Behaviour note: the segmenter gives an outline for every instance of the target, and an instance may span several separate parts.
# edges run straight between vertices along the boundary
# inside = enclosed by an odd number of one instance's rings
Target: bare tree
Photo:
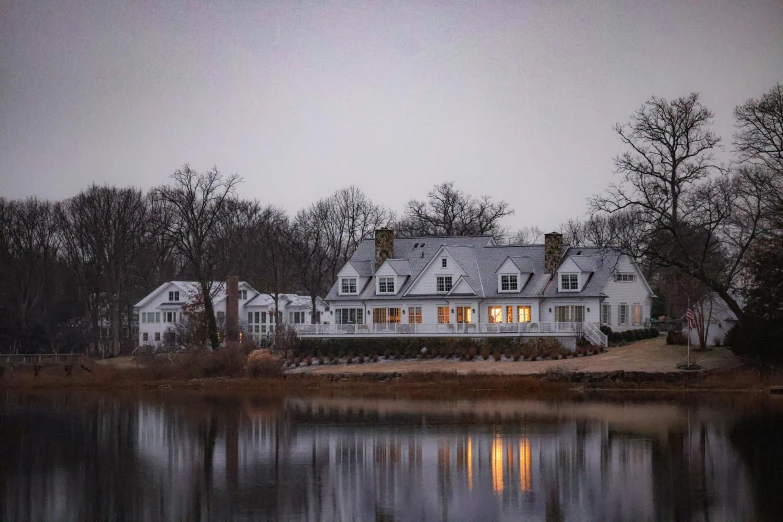
[[[233,218],[232,212],[237,208],[232,204],[236,186],[242,180],[237,175],[223,176],[216,167],[203,173],[195,172],[187,164],[172,175],[172,183],[153,190],[154,201],[161,214],[158,232],[189,265],[204,297],[204,318],[207,322],[210,344],[213,349],[219,348],[220,343],[211,293],[217,269],[223,258],[222,250],[225,246],[225,234]]]
[[[105,317],[100,308],[107,308],[111,341],[111,352],[115,357],[120,351],[120,335],[122,310],[121,303],[140,255],[150,239],[149,203],[140,190],[131,188],[101,187],[94,185],[59,206],[63,233],[63,241],[68,257],[77,269],[77,273],[84,275],[83,282],[89,287],[90,297],[88,301],[93,309],[94,317]]]
[[[615,159],[616,170],[623,178],[621,183],[611,185],[605,194],[591,198],[591,210],[604,215],[622,214],[632,226],[618,227],[615,241],[625,252],[658,266],[672,266],[700,281],[716,292],[740,319],[743,315],[742,309],[731,293],[742,271],[746,253],[761,232],[761,210],[757,203],[758,191],[751,180],[741,172],[731,176],[713,160],[713,151],[721,141],[710,130],[713,114],[701,104],[697,93],[670,101],[653,97],[640,108],[626,125],[617,124],[615,130],[630,150]],[[741,191],[747,198],[734,198],[735,191]]]
[[[737,130],[734,136],[734,145],[742,161],[764,166],[783,177],[783,84],[779,83],[759,99],[750,99],[744,104],[736,108],[734,112]]]
[[[283,209],[270,205],[259,209],[254,220],[252,230],[247,239],[253,249],[255,263],[251,265],[248,272],[250,279],[259,290],[270,294],[274,300],[275,310],[275,322],[280,319],[279,304],[279,296],[293,287],[296,274],[292,228],[288,216]],[[280,332],[279,326],[275,331],[276,337]]]
[[[317,317],[316,302],[317,296],[326,292],[331,281],[330,276],[334,261],[335,253],[331,250],[328,231],[333,214],[331,203],[328,198],[319,201],[307,208],[297,213],[292,229],[293,260],[299,275],[299,282],[311,299],[312,307],[311,321],[315,322]]]
[[[544,232],[537,226],[525,226],[511,235],[509,239],[509,244],[516,245],[531,245],[539,243],[543,240]]]
[[[33,197],[22,201],[6,201],[0,197],[0,269],[2,273],[2,285],[3,303],[7,308],[10,329],[11,353],[17,353],[24,338],[30,337],[34,326],[42,321],[46,315],[49,304],[47,300],[55,271],[60,245],[60,238],[54,204]]]
[[[408,204],[403,218],[396,226],[403,236],[463,236],[491,234],[498,239],[502,234],[500,220],[514,212],[505,201],[493,202],[488,196],[472,197],[455,188],[453,181],[435,186],[429,193],[426,201],[411,200]]]

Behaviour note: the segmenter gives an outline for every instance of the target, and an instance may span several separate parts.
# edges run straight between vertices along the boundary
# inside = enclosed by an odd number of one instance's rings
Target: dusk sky
[[[547,229],[586,212],[586,197],[603,190],[613,177],[612,157],[624,149],[612,130],[652,95],[670,98],[700,91],[703,103],[715,112],[715,131],[724,138],[723,160],[730,160],[734,107],[783,81],[783,1],[777,0],[740,1],[736,0],[605,2],[358,2],[150,1],[4,0],[0,10],[0,196],[63,199],[95,182],[148,188],[166,182],[170,174],[187,161],[198,171],[217,165],[222,172],[242,175],[241,196],[279,205],[292,212],[344,186],[356,184],[374,200],[400,212],[409,198],[423,199],[433,184],[451,180],[468,193],[507,200],[517,213],[503,224],[514,228],[535,224]]]

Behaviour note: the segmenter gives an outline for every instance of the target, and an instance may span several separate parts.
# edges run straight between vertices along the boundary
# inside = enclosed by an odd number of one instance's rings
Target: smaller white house
[[[695,317],[696,326],[690,330],[690,338],[691,345],[699,346],[699,332],[703,329],[707,347],[719,344],[725,344],[726,336],[729,330],[738,323],[737,316],[716,293],[710,293],[693,306],[693,310]],[[682,333],[689,336],[689,330],[686,323]]]
[[[177,324],[185,320],[185,307],[193,303],[199,294],[199,287],[196,282],[184,281],[169,281],[161,285],[134,306],[138,319],[138,344],[158,347],[167,342],[173,342]],[[261,293],[242,280],[239,284],[238,301],[238,313],[241,332],[252,335],[256,339],[274,332],[277,324],[312,324],[312,303],[309,297],[295,294],[280,294],[278,306],[279,317],[275,317],[275,304],[273,296]],[[225,324],[226,310],[226,296],[225,283],[215,282],[212,288],[214,312],[219,326]],[[316,298],[316,313],[315,322],[319,324],[328,308],[321,298]]]

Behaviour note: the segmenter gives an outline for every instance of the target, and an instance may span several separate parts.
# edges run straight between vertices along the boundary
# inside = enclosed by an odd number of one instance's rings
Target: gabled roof
[[[381,300],[398,300],[402,298],[435,297],[409,294],[409,291],[426,268],[442,250],[448,253],[465,273],[456,280],[450,294],[437,294],[438,297],[463,295],[461,290],[469,288],[477,298],[508,298],[510,294],[498,292],[497,271],[509,258],[521,273],[530,275],[522,284],[520,292],[514,293],[514,297],[564,297],[558,292],[553,276],[545,271],[545,245],[497,245],[487,236],[467,237],[425,237],[394,239],[394,258],[386,260],[399,275],[406,275],[409,268],[410,274],[394,295],[375,295],[375,285],[368,283],[357,295],[338,296],[336,281],[325,299],[332,301]],[[585,272],[591,274],[580,292],[568,293],[568,297],[582,297],[603,296],[603,289],[612,276],[621,253],[617,249],[588,247],[578,249],[582,254],[567,255],[571,249],[564,247],[564,254],[560,261],[571,259]],[[375,245],[373,238],[360,242],[350,262],[355,268],[359,262],[374,267]]]
[[[362,260],[354,260],[352,259],[347,262],[355,269],[359,276],[366,277],[371,277],[373,274],[374,261],[368,260],[360,261]]]
[[[594,258],[591,256],[578,255],[574,255],[569,258],[579,267],[582,272],[586,272],[591,273],[596,271],[596,264]]]
[[[478,295],[464,276],[460,276],[456,283],[452,286],[452,289],[445,295],[454,296],[474,296]]]
[[[508,256],[498,267],[495,273],[498,273],[505,263],[509,260],[514,264],[521,273],[533,273],[534,271],[533,264],[530,257],[513,256]]]
[[[405,259],[387,259],[385,262],[392,268],[397,275],[403,276],[407,276],[411,275],[411,268],[409,260]]]

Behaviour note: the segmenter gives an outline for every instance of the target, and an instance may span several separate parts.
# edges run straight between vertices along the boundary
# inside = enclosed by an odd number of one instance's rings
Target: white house
[[[716,293],[711,292],[693,305],[696,327],[690,330],[686,326],[683,330],[684,335],[690,335],[691,345],[698,346],[700,329],[704,331],[704,337],[707,346],[714,346],[719,343],[725,344],[727,332],[738,322],[737,316]],[[742,299],[735,296],[742,306]]]
[[[167,341],[167,335],[171,336],[175,329],[175,323],[184,321],[183,307],[193,302],[199,291],[197,282],[171,281],[161,285],[135,305],[134,309],[138,314],[138,345],[160,346]],[[274,331],[275,323],[294,324],[312,323],[312,304],[309,297],[292,294],[280,294],[278,309],[280,316],[278,321],[275,320],[275,306],[273,297],[268,294],[262,294],[245,282],[239,282],[238,309],[241,330],[258,338]],[[213,286],[213,305],[218,324],[224,324],[226,312],[226,292],[224,284],[216,282]],[[327,308],[322,299],[316,298],[316,322],[320,322]]]
[[[338,274],[338,278],[325,299],[329,306],[330,324],[298,327],[300,335],[373,335],[388,334],[485,336],[490,335],[585,335],[595,342],[607,343],[598,326],[605,324],[616,330],[643,328],[649,321],[653,293],[638,266],[628,257],[613,249],[563,247],[561,233],[546,234],[544,245],[515,246],[499,245],[489,236],[457,237],[427,237],[395,239],[393,230],[383,229],[375,232],[375,238],[362,241],[354,254]]]

